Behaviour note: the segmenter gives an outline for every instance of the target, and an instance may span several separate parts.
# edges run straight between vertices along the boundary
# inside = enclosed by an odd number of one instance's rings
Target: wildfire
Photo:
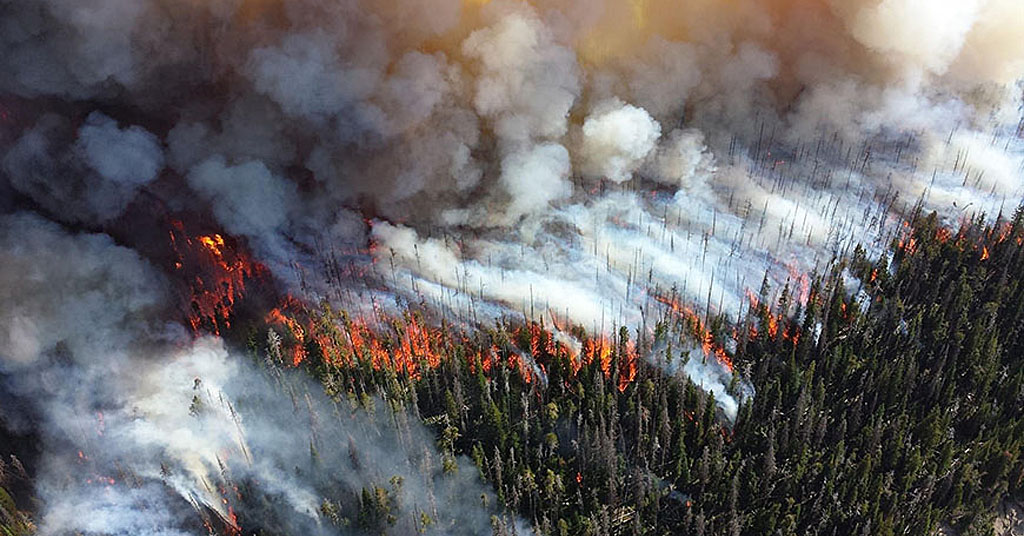
[[[584,355],[586,358],[586,365],[597,361],[601,369],[605,376],[608,377],[611,371],[611,345],[605,337],[590,339],[584,342]]]
[[[223,256],[222,251],[225,245],[223,237],[219,234],[214,234],[207,236],[199,236],[198,240],[200,244],[217,257],[220,258]]]
[[[767,306],[761,303],[757,296],[748,289],[746,293],[750,303],[750,312],[759,311],[763,316],[760,321],[766,325],[766,332],[769,339],[776,339],[781,334],[782,339],[796,345],[801,337],[801,332],[796,325],[788,322],[783,312],[774,312]],[[756,339],[760,334],[759,327],[751,322],[749,329],[749,339]],[[818,300],[818,295],[808,290],[806,303]],[[842,309],[845,315],[845,304],[841,304]],[[873,273],[873,279],[878,273]]]
[[[768,315],[768,333],[769,337],[773,339],[777,336],[778,332],[778,320],[775,315]]]
[[[972,233],[975,222],[965,217],[961,220],[959,229],[955,234],[949,229],[945,227],[939,227],[934,232],[935,242],[945,245],[949,244],[961,251],[973,251],[978,255],[981,262],[989,260],[992,254],[992,249],[1008,241],[1015,243],[1019,246],[1024,245],[1024,236],[1017,231],[1013,221],[1000,221],[988,227],[980,237]],[[897,248],[907,254],[912,255],[917,252],[917,238],[921,236],[921,230],[912,228],[909,223],[904,222],[904,235],[897,242]]]
[[[291,361],[293,366],[298,366],[306,357],[304,345],[305,339],[305,332],[300,323],[291,317],[285,315],[279,306],[270,311],[265,318],[265,322],[272,325],[281,325],[287,328],[290,333],[299,342],[291,348]]]
[[[902,250],[909,255],[913,255],[917,250],[917,242],[915,237],[912,236],[906,239],[901,238],[898,243],[898,249]]]
[[[309,348],[317,348],[325,363],[337,366],[350,366],[367,362],[376,370],[391,370],[420,380],[424,371],[440,367],[445,350],[456,344],[475,346],[466,336],[448,327],[431,327],[418,315],[408,314],[396,319],[351,319],[345,316],[338,322],[317,320],[294,299],[288,298],[282,305],[271,310],[264,318],[265,322],[276,327],[283,336],[279,357],[292,366],[299,366],[307,360]],[[587,338],[578,356],[567,344],[556,339],[556,333],[547,329],[540,323],[534,322],[514,329],[511,334],[518,348],[499,348],[495,343],[466,354],[467,364],[475,371],[478,365],[488,374],[498,365],[515,371],[527,384],[547,375],[547,367],[554,363],[565,364],[573,377],[582,367],[596,362],[606,378],[614,378],[618,389],[625,390],[637,377],[639,361],[638,352],[633,341],[625,341],[620,348],[618,365],[613,367],[614,343],[606,337]]]
[[[221,234],[215,233],[189,236],[182,221],[171,221],[171,228],[168,233],[171,244],[176,255],[174,267],[187,283],[188,291],[182,298],[189,323],[195,333],[199,333],[205,329],[219,335],[221,329],[230,327],[235,303],[245,291],[246,282],[262,271],[262,267],[251,260],[245,253],[229,244]]]
[[[618,389],[622,392],[636,379],[638,364],[638,356],[636,348],[632,341],[626,343],[626,350],[620,370]]]
[[[583,347],[583,354],[585,361],[580,363],[580,367],[597,362],[605,377],[611,377],[612,371],[612,355],[613,347],[611,342],[604,336],[585,340]],[[627,341],[624,346],[624,351],[621,356],[622,360],[619,364],[617,388],[623,392],[636,378],[639,356],[633,341]]]
[[[734,365],[724,348],[716,339],[713,334],[704,324],[700,317],[690,308],[683,305],[676,299],[658,295],[654,295],[654,299],[666,306],[673,314],[689,323],[692,328],[692,332],[695,338],[701,342],[701,348],[706,358],[710,356],[732,373]]]
[[[266,323],[283,327],[293,341],[291,345],[291,365],[298,366],[307,359],[306,346],[312,341],[319,348],[326,362],[336,365],[352,365],[366,360],[377,370],[386,369],[407,374],[418,379],[421,375],[421,367],[435,368],[441,364],[440,348],[443,342],[443,330],[426,326],[414,315],[392,321],[389,326],[390,330],[372,328],[370,323],[362,319],[346,320],[343,330],[325,331],[313,323],[303,311],[299,310],[296,300],[289,298],[284,305],[271,310],[265,317]],[[307,317],[305,328],[298,317]]]
[[[810,297],[810,279],[808,275],[798,270],[795,264],[787,264],[786,267],[791,279],[795,284],[796,297],[801,305],[806,305]]]

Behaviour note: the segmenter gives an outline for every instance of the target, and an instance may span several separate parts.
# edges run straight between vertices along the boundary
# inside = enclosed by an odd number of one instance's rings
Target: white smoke
[[[110,231],[131,245],[135,215],[153,210],[210,215],[225,231],[244,237],[280,280],[313,300],[329,297],[342,307],[359,307],[367,294],[339,292],[331,272],[336,247],[366,248],[365,235],[374,237],[373,292],[431,305],[482,322],[506,316],[559,316],[595,331],[652,324],[664,311],[659,299],[673,290],[697,311],[740,318],[749,306],[746,293],[766,276],[773,290],[800,283],[858,242],[876,254],[887,247],[890,229],[915,205],[938,212],[947,224],[975,214],[1013,210],[1024,192],[1024,145],[1019,136],[1024,29],[1018,0],[806,0],[761,2],[591,1],[272,0],[268,1],[27,0],[0,2],[0,131],[4,208],[27,208],[55,221]],[[131,252],[95,235],[69,238],[39,218],[13,217],[5,221],[3,276],[5,373],[37,367],[40,355],[100,356],[126,370],[181,336],[164,323],[162,286]],[[731,380],[716,364],[693,360],[683,372],[712,391],[726,412],[738,402],[718,388]],[[51,373],[17,385],[18,395],[71,406]],[[108,371],[76,364],[86,386]],[[120,402],[137,395],[127,384],[107,389]],[[29,249],[16,236],[33,234],[49,250]],[[67,512],[94,504],[69,494]],[[303,279],[292,276],[290,260],[304,266]],[[125,278],[132,293],[107,282]],[[64,266],[65,250],[79,262]]]
[[[228,165],[222,157],[214,156],[193,167],[187,178],[190,185],[212,205],[214,215],[229,233],[252,238],[258,252],[268,255],[274,250],[278,238],[290,221],[289,213],[297,202],[297,194],[295,185],[272,174],[263,163],[254,160],[233,166]]]
[[[163,167],[163,155],[159,142],[154,135],[137,126],[119,129],[115,121],[97,112],[87,117],[86,124],[79,130],[76,149],[82,152],[86,163],[101,176],[110,181],[135,185],[142,185],[152,181]]]
[[[571,50],[556,42],[552,33],[530,8],[514,8],[508,13],[494,13],[495,22],[488,27],[477,30],[467,37],[461,48],[466,57],[478,61],[480,72],[474,84],[473,104],[482,117],[492,120],[499,139],[510,144],[526,142],[537,138],[546,139],[559,138],[565,134],[568,126],[567,119],[579,92],[578,69],[575,56]]]
[[[582,172],[586,175],[597,178],[604,177],[616,183],[621,183],[630,179],[646,157],[654,148],[661,134],[660,125],[644,110],[617,100],[612,100],[597,105],[582,125]]]
[[[712,157],[704,143],[703,134],[697,130],[673,130],[657,150],[648,175],[651,178],[659,182],[682,189],[692,189],[706,184],[715,170]]]
[[[524,215],[544,211],[552,202],[568,198],[572,191],[572,185],[568,180],[570,172],[569,154],[565,148],[557,144],[543,144],[535,146],[524,152],[517,152],[506,157],[502,164],[501,182],[508,191],[512,198],[507,209],[507,218],[512,222]]]
[[[441,532],[479,534],[490,530],[490,513],[478,500],[488,493],[467,460],[457,460],[457,473],[442,471],[442,454],[434,451],[432,437],[409,413],[374,398],[369,409],[326,397],[321,388],[297,372],[284,372],[275,361],[265,372],[228,353],[220,339],[205,338],[192,342],[180,327],[162,321],[163,280],[131,250],[115,245],[105,235],[64,233],[57,225],[20,213],[0,219],[0,280],[7,306],[0,320],[0,391],[14,398],[0,408],[0,421],[19,423],[19,408],[30,407],[45,445],[36,490],[45,504],[39,519],[40,534],[79,532],[117,535],[198,533],[202,505],[229,519],[232,506],[252,522],[274,524],[296,531],[330,526],[320,509],[325,500],[358,511],[353,499],[364,487],[381,486],[394,496],[395,531],[414,531],[422,512],[436,520]],[[272,501],[269,510],[245,511],[246,505]]]

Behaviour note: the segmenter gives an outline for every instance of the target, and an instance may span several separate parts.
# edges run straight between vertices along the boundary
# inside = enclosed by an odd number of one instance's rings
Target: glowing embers
[[[119,480],[111,476],[99,472],[98,465],[93,459],[82,450],[78,450],[76,462],[82,469],[84,484],[97,486],[108,487],[116,485]],[[124,480],[123,475],[119,475],[122,481]]]
[[[219,335],[221,330],[230,327],[233,316],[233,308],[244,292],[247,281],[264,270],[230,240],[217,233],[190,235],[181,221],[173,220],[168,234],[175,256],[174,269],[187,284],[187,291],[183,292],[182,300],[189,324],[195,333],[206,331]]]

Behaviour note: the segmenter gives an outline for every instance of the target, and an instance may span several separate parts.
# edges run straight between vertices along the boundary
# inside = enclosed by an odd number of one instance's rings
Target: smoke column
[[[491,530],[490,511],[480,503],[481,496],[496,500],[477,478],[475,468],[464,460],[449,459],[450,468],[442,469],[448,454],[436,452],[430,434],[398,402],[367,398],[358,404],[326,398],[321,387],[285,367],[272,336],[262,373],[249,361],[230,355],[219,338],[193,339],[181,326],[163,319],[166,300],[158,273],[135,253],[98,234],[67,234],[56,225],[26,214],[5,217],[0,242],[7,253],[0,279],[5,290],[3,383],[4,423],[16,427],[40,427],[47,451],[39,470],[37,491],[46,501],[39,526],[41,534],[198,534],[204,529],[187,522],[204,516],[231,524],[239,514],[286,532],[332,533],[331,506],[357,500],[362,490],[381,488],[391,494],[395,531],[416,532],[421,513],[430,516],[441,533],[480,534]],[[234,510],[250,492],[244,505],[266,503],[263,511]]]
[[[1024,189],[1021,95],[1024,72],[1024,6],[1016,0],[692,0],[489,1],[485,0],[22,0],[0,2],[0,214],[0,392],[4,425],[43,436],[40,475],[44,533],[181,534],[202,529],[176,525],[181,510],[210,511],[229,519],[219,487],[241,480],[260,481],[263,493],[283,497],[270,518],[299,527],[324,526],[315,478],[273,476],[279,467],[313,463],[312,450],[334,467],[355,463],[318,445],[381,416],[340,409],[282,376],[271,386],[213,337],[196,339],[176,319],[175,268],[151,245],[168,234],[157,223],[184,216],[242,241],[271,272],[275,284],[312,304],[324,299],[355,311],[368,304],[421,303],[470,327],[505,318],[569,321],[596,333],[650,326],[679,300],[701,314],[741,318],[763,280],[806,301],[807,278],[859,243],[878,255],[914,207],[938,211],[945,222],[1016,209]],[[465,468],[449,481],[412,467],[438,454],[417,424],[392,429],[407,447],[388,460],[371,457],[344,477],[350,490],[378,481],[377,465],[403,467],[402,505],[440,513],[470,528],[488,523],[488,508],[475,508],[482,489]],[[693,352],[681,371],[715,394],[725,414],[734,416],[738,400],[724,390],[734,372]],[[76,463],[121,472],[141,485],[93,492],[66,476]],[[337,258],[358,266],[359,278],[337,276]],[[301,420],[268,410],[281,396]],[[377,448],[352,433],[354,455]],[[104,512],[89,522],[80,511]],[[243,403],[244,393],[268,392]]]

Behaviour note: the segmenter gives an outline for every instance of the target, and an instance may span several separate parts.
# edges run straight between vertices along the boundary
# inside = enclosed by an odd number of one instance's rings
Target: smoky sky
[[[165,211],[191,215],[244,242],[283,288],[312,303],[327,298],[354,310],[367,303],[415,302],[477,324],[511,316],[569,320],[594,332],[650,326],[667,294],[736,319],[750,306],[745,294],[766,278],[775,293],[788,282],[800,298],[808,278],[858,243],[877,255],[912,206],[938,211],[946,223],[1017,208],[1024,184],[1024,144],[1020,136],[1024,40],[1024,7],[1015,0],[699,0],[681,4],[667,0],[506,1],[497,0],[0,0],[0,190],[7,198],[0,206],[0,369],[7,393],[34,417],[0,409],[6,425],[38,429],[45,442],[39,488],[43,533],[177,534],[176,508],[217,503],[202,480],[216,480],[218,461],[285,497],[278,517],[317,525],[320,483],[308,478],[269,479],[275,464],[309,464],[309,444],[276,454],[287,419],[276,413],[244,412],[240,428],[225,404],[239,394],[232,385],[266,381],[214,337],[194,340],[176,317],[173,283],[137,233],[141,214]],[[487,525],[490,509],[453,506],[482,492],[469,467],[447,481],[430,470],[404,470],[409,500],[431,496],[456,519]],[[90,494],[80,477],[79,446],[100,442],[108,453],[89,462],[105,469],[121,463],[140,480],[137,486],[103,486],[105,495]],[[326,252],[358,249],[377,283],[347,295],[331,288]],[[727,414],[736,414],[729,369],[692,358],[681,371],[714,393]],[[387,463],[402,467],[439,455],[425,432],[410,423],[406,444],[423,446]],[[357,412],[337,425],[303,425],[301,434],[336,434],[376,418]],[[302,419],[340,409],[311,394]],[[344,476],[351,489],[383,477],[380,472]],[[217,410],[200,418],[188,413],[193,395]],[[98,508],[110,516],[89,526],[76,512]],[[280,385],[250,407],[273,406]],[[346,456],[331,452],[323,462],[342,468]],[[195,442],[176,443],[174,431],[197,434]],[[95,437],[96,413],[104,414],[105,436]],[[259,446],[267,455],[246,459],[245,449]],[[374,450],[353,434],[356,452]],[[131,514],[141,502],[152,515]],[[161,459],[176,477],[160,474]]]

